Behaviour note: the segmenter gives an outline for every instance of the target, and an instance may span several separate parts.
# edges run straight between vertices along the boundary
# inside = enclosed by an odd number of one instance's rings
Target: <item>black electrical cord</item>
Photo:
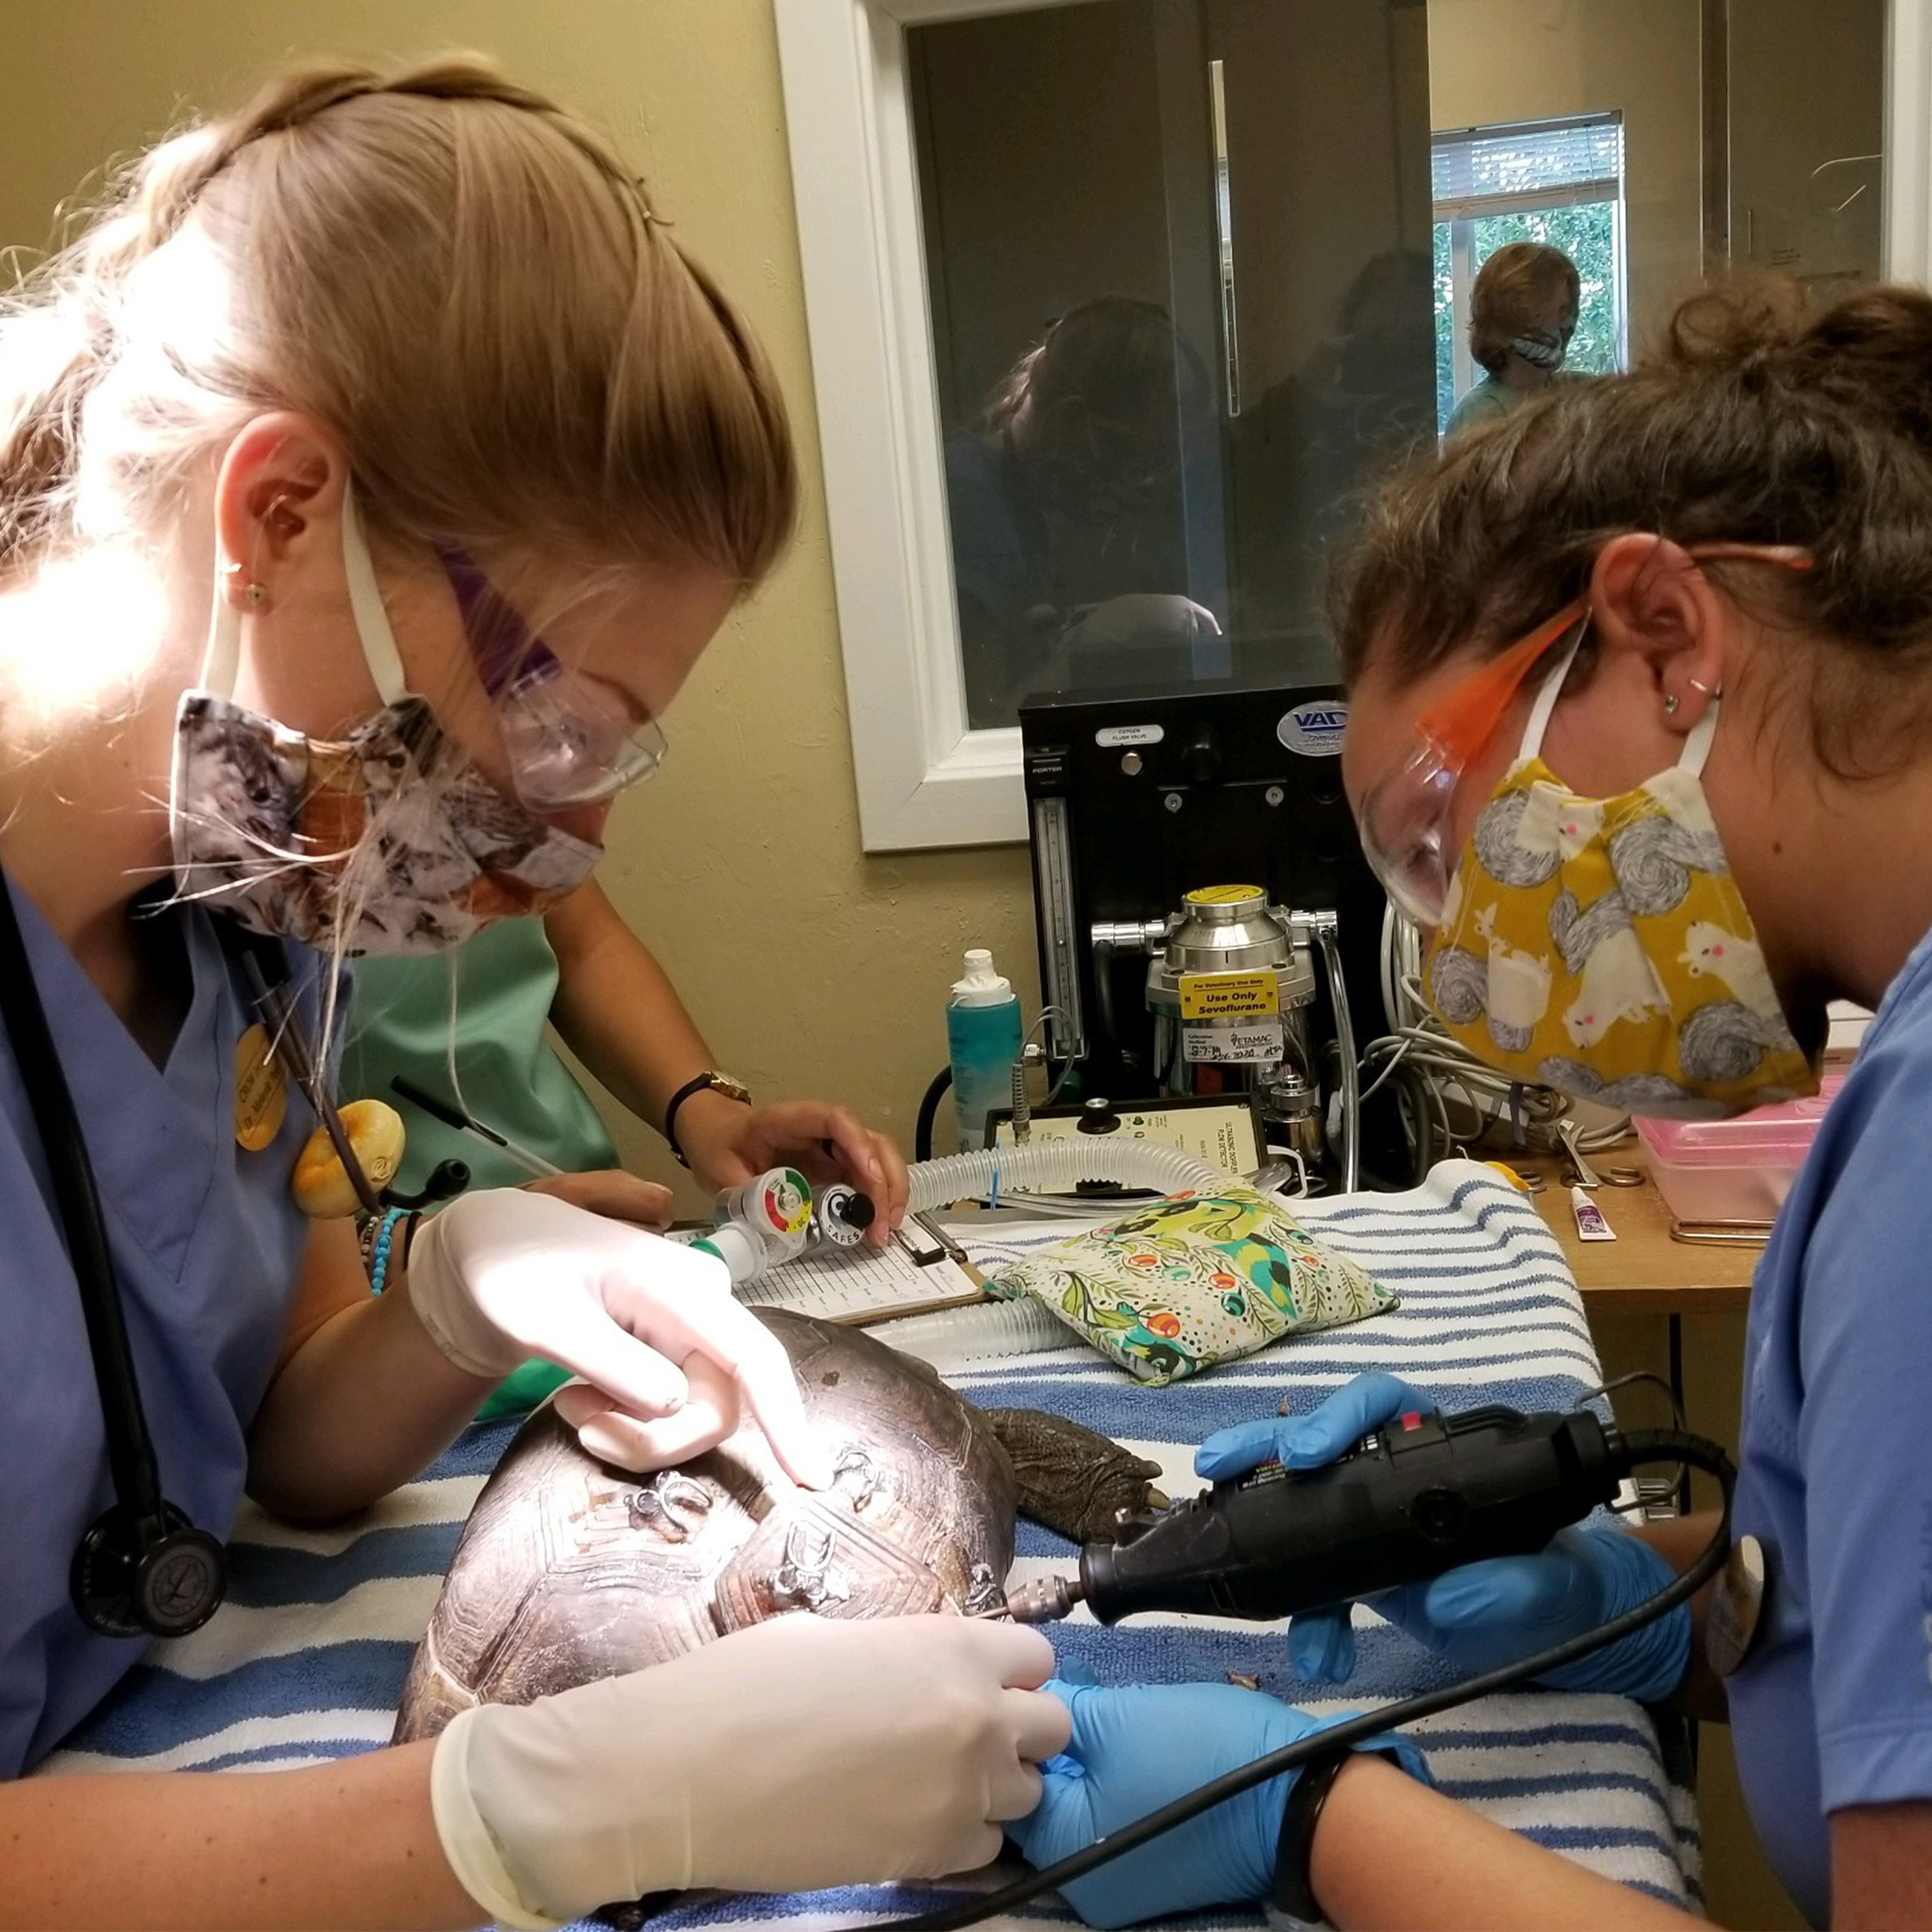
[[[928,1085],[919,1106],[915,1130],[915,1162],[925,1162],[932,1160],[933,1132],[938,1106],[953,1083],[950,1064],[940,1070]]]
[[[1619,1640],[1690,1599],[1722,1567],[1727,1553],[1735,1470],[1720,1445],[1683,1431],[1652,1430],[1620,1433],[1615,1440],[1623,1474],[1642,1463],[1666,1460],[1688,1462],[1714,1475],[1723,1490],[1720,1522],[1710,1543],[1689,1568],[1648,1600],[1589,1632],[1511,1664],[1499,1666],[1461,1683],[1410,1697],[1324,1729],[1222,1775],[1055,1863],[993,1892],[925,1913],[846,1929],[850,1932],[952,1932],[1003,1913],[1065,1886],[1245,1791],[1342,1748],[1353,1747],[1378,1734],[1546,1675]]]

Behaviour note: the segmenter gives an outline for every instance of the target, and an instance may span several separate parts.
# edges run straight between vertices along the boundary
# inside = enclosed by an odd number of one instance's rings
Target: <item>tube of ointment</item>
[[[1579,1238],[1584,1242],[1604,1242],[1616,1240],[1617,1236],[1595,1202],[1581,1186],[1573,1186],[1570,1191]]]
[[[536,1177],[547,1178],[560,1175],[562,1170],[541,1156],[481,1123],[450,1102],[438,1099],[404,1076],[392,1078],[392,1090],[450,1127],[467,1133],[501,1150]]]

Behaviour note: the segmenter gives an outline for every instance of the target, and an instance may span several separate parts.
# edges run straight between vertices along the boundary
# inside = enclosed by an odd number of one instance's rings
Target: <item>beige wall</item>
[[[1625,134],[1630,343],[1633,357],[1701,272],[1699,0],[1429,0],[1432,119],[1438,129],[1622,110]]]
[[[1023,848],[865,859],[860,848],[815,431],[780,85],[770,0],[75,0],[62,6],[10,5],[0,28],[0,243],[39,244],[54,206],[111,153],[131,149],[190,109],[230,103],[266,68],[292,53],[403,54],[462,46],[483,50],[591,114],[620,137],[687,243],[711,263],[746,308],[773,354],[798,424],[808,488],[800,542],[772,582],[718,639],[668,721],[673,754],[660,777],[619,808],[603,878],[626,916],[658,951],[720,1057],[760,1090],[844,1097],[908,1144],[919,1094],[945,1056],[942,1003],[965,944],[990,944],[1031,1008],[1037,1001],[1028,864]],[[626,1117],[617,1124],[620,1148],[645,1172],[674,1173],[656,1137]]]

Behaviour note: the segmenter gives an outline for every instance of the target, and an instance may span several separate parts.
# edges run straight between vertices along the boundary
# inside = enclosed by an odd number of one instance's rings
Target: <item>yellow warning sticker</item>
[[[1276,974],[1271,970],[1240,972],[1184,974],[1178,982],[1183,1021],[1210,1021],[1278,1013],[1279,988]]]
[[[1225,884],[1202,887],[1186,892],[1184,903],[1200,905],[1231,904],[1263,896],[1262,887],[1250,884]]]

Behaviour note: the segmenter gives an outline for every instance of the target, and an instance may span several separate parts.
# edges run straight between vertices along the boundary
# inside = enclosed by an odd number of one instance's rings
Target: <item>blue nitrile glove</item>
[[[1377,1612],[1467,1673],[1476,1674],[1581,1635],[1655,1594],[1676,1574],[1652,1546],[1620,1529],[1594,1528],[1562,1531],[1542,1553],[1472,1563],[1424,1583],[1381,1593],[1368,1600]],[[1373,1372],[1356,1378],[1305,1418],[1269,1419],[1217,1432],[1196,1452],[1196,1473],[1216,1480],[1240,1474],[1274,1456],[1288,1468],[1312,1468],[1335,1459],[1370,1432],[1405,1412],[1436,1406],[1428,1397],[1394,1376]],[[1688,1606],[1681,1606],[1621,1640],[1540,1680],[1554,1688],[1606,1691],[1653,1702],[1669,1696],[1682,1680],[1688,1658],[1692,1624]],[[1346,1607],[1303,1613],[1291,1623],[1289,1658],[1304,1682],[1345,1682],[1354,1668],[1354,1640]]]
[[[1043,1688],[1068,1704],[1073,1730],[1066,1750],[1042,1766],[1042,1799],[1032,1814],[1006,1827],[1030,1864],[1043,1868],[1228,1772],[1339,1722],[1348,1713],[1318,1720],[1265,1694],[1216,1684],[1106,1688],[1054,1679]],[[1284,1808],[1296,1773],[1287,1772],[1231,1799],[1066,1887],[1063,1896],[1088,1925],[1110,1928],[1214,1904],[1261,1900],[1270,1892]],[[1378,1736],[1360,1748],[1392,1754],[1409,1774],[1430,1782],[1426,1762],[1416,1747],[1390,1732]]]

